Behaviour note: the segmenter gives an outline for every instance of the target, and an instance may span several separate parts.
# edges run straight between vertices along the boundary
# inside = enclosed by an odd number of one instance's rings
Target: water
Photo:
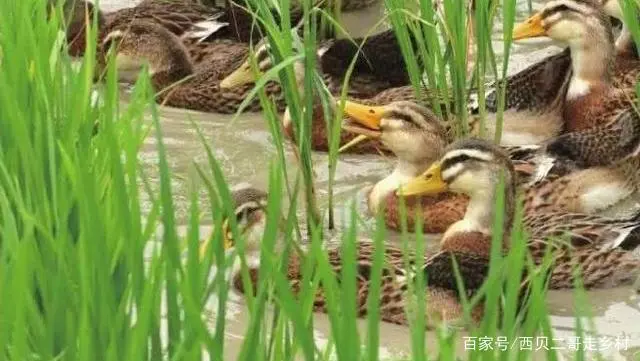
[[[232,122],[233,116],[201,113],[170,108],[162,108],[161,119],[168,159],[173,175],[176,207],[183,220],[188,206],[188,196],[189,180],[195,178],[193,163],[197,162],[206,168],[206,152],[190,122],[195,122],[205,135],[206,141],[213,150],[230,184],[248,183],[266,190],[268,175],[268,166],[276,157],[276,149],[272,143],[265,119],[259,114],[245,114]],[[640,355],[640,299],[629,287],[588,292],[594,318],[594,322],[602,341],[601,348],[603,354],[614,359],[634,359]],[[343,210],[353,198],[362,212],[366,210],[363,197],[363,188],[370,186],[390,172],[393,166],[393,160],[377,156],[351,156],[340,157],[335,180],[335,195]],[[570,355],[575,343],[572,339],[575,321],[572,311],[576,308],[571,291],[552,291],[549,295],[548,304],[551,311],[556,340],[565,349],[560,352]],[[228,356],[234,359],[239,349],[247,321],[242,298],[238,296],[232,298],[228,306],[227,348]],[[410,353],[410,335],[407,328],[383,323],[381,327],[381,357],[397,358]],[[362,36],[378,22],[383,12],[379,5],[359,12],[343,14],[343,22],[352,36]],[[516,71],[558,49],[543,41],[532,46],[514,45],[509,71]],[[155,138],[149,137],[139,158],[151,179],[153,187],[158,187],[157,166],[158,157]],[[317,152],[314,157],[320,206],[326,201],[326,187],[328,179],[328,163],[326,155]],[[317,315],[315,322],[319,343],[326,339],[330,332],[329,324],[325,315]],[[101,5],[106,11],[133,5],[138,1],[126,0],[102,0]],[[526,347],[528,340],[507,340],[510,346]],[[213,323],[215,319],[213,303],[205,316]],[[581,340],[580,347],[589,348],[595,337]],[[495,32],[496,50],[501,48],[499,26]],[[535,349],[543,345],[544,339],[533,340],[531,347]],[[469,347],[481,347],[480,340],[467,340]],[[291,152],[287,152],[288,164],[295,164],[295,159]],[[433,349],[434,334],[429,334],[428,340],[429,349]],[[202,195],[202,208],[206,208],[206,197]],[[460,349],[464,351],[464,340],[461,335]],[[526,12],[527,7],[523,2],[521,9]],[[361,322],[363,331],[366,325]]]

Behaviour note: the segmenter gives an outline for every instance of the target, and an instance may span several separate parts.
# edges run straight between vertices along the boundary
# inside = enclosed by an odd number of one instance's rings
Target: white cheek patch
[[[246,246],[247,251],[260,251],[260,246],[262,239],[266,226],[266,218],[261,216],[261,219],[250,227],[245,234],[245,238]]]
[[[454,150],[447,153],[443,159],[443,162],[449,159],[455,158],[459,156],[466,156],[473,159],[477,159],[489,162],[493,161],[494,159],[493,155],[489,153],[471,149],[460,149],[458,150]]]
[[[467,192],[473,191],[474,189],[478,188],[478,176],[473,175],[469,172],[463,172],[458,174],[456,178],[451,182],[449,187],[453,190]]]
[[[380,123],[380,127],[387,128],[393,130],[399,129],[403,127],[403,123],[402,121],[397,119],[393,119],[383,118]]]
[[[547,31],[547,35],[553,39],[556,40],[568,42],[570,45],[574,43],[578,44],[582,43],[585,39],[585,30],[582,25],[572,21],[564,20],[559,20],[556,22],[550,21],[555,17],[560,15],[555,13],[550,19],[549,23],[553,24]]]
[[[452,166],[447,168],[443,171],[441,175],[443,180],[446,182],[446,181],[454,179],[456,177],[463,171],[464,165],[460,163],[457,163]]]
[[[318,58],[321,58],[324,54],[325,53],[329,50],[329,46],[324,46],[319,48],[316,53]]]
[[[263,72],[269,70],[271,67],[272,69],[272,62],[270,58],[268,56],[267,58],[261,61],[258,65],[258,69]],[[249,65],[249,70],[252,71],[251,67]]]

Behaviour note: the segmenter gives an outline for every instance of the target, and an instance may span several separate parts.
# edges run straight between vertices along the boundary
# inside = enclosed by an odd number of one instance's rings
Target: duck
[[[395,230],[401,230],[400,201],[395,192],[400,186],[421,173],[440,157],[448,142],[447,129],[433,112],[428,108],[411,101],[396,101],[384,106],[373,106],[347,101],[344,106],[344,111],[351,121],[343,125],[343,129],[356,135],[365,135],[371,139],[378,140],[395,155],[396,165],[392,173],[376,183],[367,194],[367,202],[369,213],[375,215],[382,212],[386,227]],[[409,232],[414,232],[419,217],[423,233],[443,233],[452,224],[462,218],[468,202],[468,196],[445,192],[435,196],[419,197],[409,197],[404,200],[406,211],[406,227]]]
[[[110,12],[103,12],[91,2],[84,0],[65,1],[63,12],[68,23],[66,34],[70,56],[80,57],[84,54],[86,43],[86,27],[87,21],[92,22],[94,15],[98,18],[97,26],[99,30],[98,40],[114,28],[120,28],[135,20],[147,20],[157,23],[178,36],[193,34],[189,31],[203,30],[199,26],[207,26],[214,30],[226,26],[224,20],[219,18],[224,14],[225,9],[218,7],[210,7],[191,2],[148,0],[143,1],[134,7],[125,8]]]
[[[122,28],[133,21],[140,20],[146,20],[162,26],[180,38],[191,52],[201,54],[202,50],[201,44],[213,41],[224,44],[243,43],[255,43],[261,40],[263,32],[259,21],[255,27],[253,15],[244,7],[229,1],[225,2],[225,6],[203,5],[196,2],[156,0],[145,0],[133,7],[124,8],[111,12],[105,12],[96,7],[93,3],[83,0],[74,0],[65,3],[63,10],[68,23],[67,30],[67,42],[69,46],[69,55],[77,57],[83,56],[86,44],[86,28],[87,20],[92,21],[95,11],[98,21],[97,25],[99,30],[98,42],[113,29]],[[301,21],[303,15],[301,7],[295,5],[290,12],[290,18],[292,22],[297,23]],[[272,13],[277,20],[280,15],[276,9],[272,9]]]
[[[151,77],[151,82],[157,94],[156,99],[159,104],[199,111],[229,114],[236,113],[253,86],[252,84],[243,85],[229,89],[221,89],[220,80],[244,58],[244,54],[239,52],[235,54],[219,53],[217,57],[197,66],[193,64],[185,47],[176,36],[164,27],[149,21],[137,20],[125,25],[121,28],[115,28],[105,36],[100,48],[98,71],[103,74],[110,52],[114,52],[113,56],[120,80],[127,82],[135,81],[143,67],[148,65]],[[281,111],[286,107],[279,84],[271,81],[266,87],[267,94]],[[262,109],[258,98],[251,100],[244,110],[256,112]]]
[[[487,255],[451,250],[420,255],[383,242],[384,262],[380,288],[379,314],[382,321],[400,325],[408,325],[414,305],[412,301],[413,295],[409,289],[409,284],[418,270],[416,266],[418,257],[423,257],[423,271],[428,285],[425,289],[425,296],[428,301],[425,305],[426,324],[427,328],[434,328],[443,323],[451,324],[463,321],[464,315],[459,289],[454,278],[455,273],[452,259],[454,255],[467,294],[472,295],[479,290],[488,274],[488,266]],[[228,252],[236,248],[241,241],[234,236],[241,236],[243,243],[242,249],[248,268],[251,289],[246,289],[241,273],[240,263],[236,260],[230,268],[227,275],[234,291],[240,294],[256,293],[261,277],[259,273],[262,238],[265,230],[268,216],[267,193],[251,187],[234,190],[231,194],[234,221],[229,217],[222,222],[222,233],[224,249]],[[364,317],[368,314],[367,303],[372,277],[373,258],[377,248],[376,244],[369,239],[359,238],[355,246],[356,273],[357,317]],[[293,247],[283,265],[287,268],[283,273],[295,296],[303,290],[303,270],[306,254],[302,247]],[[324,249],[332,271],[339,277],[343,266],[341,246],[336,242],[328,242]],[[323,285],[322,280],[312,306],[314,312],[328,313],[328,306],[322,290]],[[201,261],[212,256],[211,237],[200,244],[200,252]],[[483,307],[480,301],[471,310],[472,321],[478,322],[482,317]],[[284,251],[285,247],[283,236],[278,236],[274,250],[276,255]],[[233,232],[235,222],[237,232]]]
[[[519,153],[518,146],[526,146],[529,152],[537,149],[534,145],[548,141],[557,145],[562,134],[584,130],[597,125],[603,130],[608,123],[618,123],[618,118],[627,118],[631,111],[631,101],[636,98],[634,89],[639,67],[637,63],[628,60],[621,51],[614,52],[611,28],[606,15],[621,17],[617,0],[608,0],[603,3],[586,1],[584,6],[590,10],[578,17],[571,17],[571,6],[572,0],[561,0],[548,2],[541,11],[531,18],[540,23],[543,14],[548,15],[545,9],[559,9],[558,16],[569,19],[573,23],[563,29],[553,28],[557,24],[551,24],[547,35],[557,40],[566,42],[569,46],[559,53],[550,56],[507,78],[506,83],[504,126],[500,144],[513,147]],[[490,114],[498,111],[498,89],[502,80],[489,84],[486,96],[486,109],[489,114],[485,133],[491,135],[495,134],[495,126]],[[470,112],[472,133],[478,135],[479,127],[477,93],[473,93],[468,108]],[[514,41],[541,34],[540,27],[534,35],[528,28],[531,21],[527,21],[514,29]],[[577,77],[585,77],[585,71],[589,71],[593,88],[588,93],[576,95],[584,79]],[[391,100],[416,100],[411,91],[399,92]],[[594,40],[597,45],[587,49],[579,45]],[[377,105],[383,105],[390,99],[385,98],[369,102]],[[569,29],[582,29],[576,37],[572,37]],[[576,66],[580,69],[587,69],[578,74],[573,70]],[[576,139],[586,138],[572,135]],[[594,67],[589,64],[599,65]]]
[[[340,94],[346,73],[352,59],[357,56],[347,93],[350,99],[365,99],[371,102],[382,101],[405,97],[413,99],[413,88],[402,84],[409,84],[409,78],[397,40],[392,30],[387,30],[374,35],[366,39],[356,39],[355,43],[362,43],[362,53],[358,53],[358,46],[348,39],[333,39],[321,42],[318,47],[318,67],[323,80],[332,95]],[[318,151],[329,151],[329,144],[327,136],[324,109],[319,99],[315,97],[312,111],[311,142],[312,149]],[[256,77],[252,70],[248,57],[245,62],[221,82],[221,88],[233,87],[254,82]],[[259,73],[263,73],[274,67],[269,42],[263,42],[254,49],[253,57],[257,60]],[[377,141],[366,141],[349,148],[344,152],[363,154],[369,153],[389,154],[389,150]],[[294,139],[293,124],[288,107],[283,114],[282,121],[284,132],[290,139]],[[300,91],[304,86],[305,69],[302,63],[294,62],[294,70]],[[348,143],[355,137],[348,133],[340,133],[340,144]]]
[[[610,21],[601,3],[588,0],[554,0],[546,3],[542,9],[523,22],[515,26],[513,32],[513,40],[519,40],[543,36],[568,44],[571,52],[572,70],[562,111],[564,123],[563,130],[567,132],[584,130],[596,125],[603,125],[622,111],[631,108],[634,93],[614,86],[612,80],[615,58],[613,35]]]
[[[381,213],[388,229],[402,230],[400,211],[400,200],[395,192],[399,187],[420,174],[441,157],[447,145],[453,142],[455,134],[427,107],[411,101],[396,101],[384,106],[374,106],[346,101],[343,109],[349,120],[342,126],[345,131],[379,141],[395,155],[396,166],[392,172],[373,186],[366,195],[369,214],[375,215]],[[593,212],[603,211],[614,203],[613,191],[619,188],[618,200],[629,193],[629,175],[634,169],[630,164],[614,172],[603,168],[572,174],[582,168],[568,160],[558,160],[546,173],[543,180],[534,181],[538,158],[523,156],[540,146],[522,147],[502,147],[514,164],[518,177],[518,187],[528,190],[529,202],[540,207],[542,199],[547,208],[573,207],[576,211]],[[421,222],[423,233],[443,233],[454,223],[463,218],[468,202],[467,195],[445,192],[434,196],[408,197],[403,200],[406,208],[406,227],[409,232],[415,232],[416,223]],[[609,187],[611,197],[605,197],[598,202],[592,200],[593,194],[597,193],[598,185],[600,189]],[[555,186],[559,187],[557,192],[550,191]],[[572,137],[562,136],[566,139],[577,141]]]
[[[566,289],[575,287],[575,267],[580,272],[582,285],[587,289],[612,287],[633,283],[640,272],[640,259],[634,252],[640,245],[640,222],[638,215],[624,219],[605,218],[594,215],[561,211],[542,207],[534,212],[525,212],[522,223],[529,239],[527,245],[530,256],[539,265],[549,250],[553,252],[553,260],[549,276],[549,289]],[[469,197],[469,204],[463,218],[449,227],[440,240],[441,250],[455,249],[459,250],[470,245],[475,249],[490,249],[496,213],[495,205],[499,189],[503,189],[504,198],[503,232],[502,249],[507,252],[512,241],[510,236],[519,200],[515,169],[507,154],[498,146],[486,140],[475,138],[466,138],[452,143],[437,162],[433,163],[426,171],[400,187],[397,192],[399,196],[432,195],[444,192],[453,192],[465,194]]]

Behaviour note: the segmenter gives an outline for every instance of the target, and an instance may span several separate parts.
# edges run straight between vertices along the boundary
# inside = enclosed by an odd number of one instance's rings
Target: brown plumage
[[[464,195],[451,193],[438,194],[440,195],[408,197],[403,200],[407,214],[406,220],[407,232],[415,232],[419,220],[422,225],[422,231],[425,233],[443,233],[455,222],[463,218],[468,201],[468,197]],[[401,199],[393,192],[385,197],[383,210],[384,214],[385,224],[388,228],[399,231],[402,230],[401,217]]]
[[[455,322],[462,319],[463,313],[452,258],[455,259],[468,296],[475,294],[484,282],[488,272],[488,264],[486,255],[454,250],[453,249],[428,255],[423,255],[423,269],[417,269],[417,254],[410,252],[405,252],[399,248],[385,244],[383,250],[383,265],[380,289],[380,316],[383,321],[407,326],[409,319],[415,318],[415,300],[408,283],[415,281],[416,272],[423,272],[425,281],[429,285],[425,289],[426,302],[425,307],[427,327],[431,328],[442,322]],[[239,234],[245,235],[244,239],[251,287],[254,293],[261,279],[258,270],[260,244],[265,225],[266,207],[257,205],[266,205],[266,195],[258,191],[250,192],[255,196],[247,197],[247,192],[237,191],[233,195]],[[368,315],[367,302],[370,290],[374,255],[376,251],[374,243],[368,240],[360,240],[356,245],[356,310],[359,317]],[[286,276],[293,292],[297,295],[306,285],[302,285],[305,254],[292,251],[292,255],[286,261]],[[325,251],[330,266],[339,283],[344,263],[340,245],[330,244]],[[321,282],[313,304],[314,312],[328,312],[326,299],[323,291],[324,283]],[[241,293],[246,293],[241,274],[237,268],[233,268],[231,278],[234,289]],[[482,317],[482,302],[471,311],[472,320],[477,321]],[[202,255],[209,251],[205,242]],[[276,251],[282,250],[282,244],[277,244]],[[231,239],[228,243],[233,247],[236,243]],[[223,231],[230,237],[232,232]]]
[[[221,53],[196,66],[192,62],[184,46],[177,37],[163,27],[146,21],[134,21],[123,27],[113,29],[105,38],[101,46],[100,63],[103,67],[111,48],[115,52],[114,56],[121,80],[132,81],[145,64],[149,66],[153,87],[158,92],[157,101],[162,104],[183,108],[208,112],[229,113],[237,112],[241,103],[254,85],[248,84],[225,90],[220,88],[220,80],[242,61],[246,52],[237,54]],[[278,83],[272,82],[265,87],[267,92],[281,111],[285,105]],[[246,111],[261,111],[259,99],[255,98],[247,105]],[[215,42],[208,46],[217,47]],[[227,48],[224,43],[221,48]]]
[[[628,219],[613,219],[530,205],[524,216],[523,223],[530,239],[527,245],[534,262],[542,262],[544,254],[549,248],[553,255],[549,287],[554,288],[574,287],[574,266],[581,272],[583,285],[587,288],[615,286],[632,282],[640,271],[640,258],[633,253],[640,245],[640,221],[636,217]],[[517,199],[515,171],[506,153],[497,146],[482,140],[470,139],[456,142],[450,146],[440,160],[427,171],[401,187],[400,192],[406,195],[439,193],[446,190],[464,193],[470,195],[470,205],[464,218],[450,227],[445,233],[441,242],[443,250],[450,248],[461,249],[460,244],[472,244],[475,237],[477,250],[490,247],[491,233],[495,212],[496,187],[502,181],[505,187],[504,199],[505,203],[503,248],[508,249],[512,241],[510,235]]]
[[[630,108],[636,93],[626,87],[616,87],[613,81],[616,62],[613,37],[610,20],[599,1],[582,1],[562,0],[548,3],[537,13],[514,28],[514,38],[519,39],[538,36],[547,36],[566,43],[571,47],[572,71],[562,112],[565,132],[578,131],[605,124],[613,117],[618,116],[620,112]]]
[[[124,8],[111,12],[102,12],[89,2],[84,0],[72,0],[65,3],[65,16],[69,24],[67,28],[67,37],[71,55],[80,56],[84,55],[86,22],[85,11],[89,12],[89,20],[92,20],[93,11],[98,10],[99,44],[102,38],[116,28],[122,28],[134,21],[144,20],[162,26],[175,35],[183,39],[188,47],[195,46],[203,41],[230,40],[243,43],[258,42],[264,34],[259,21],[255,23],[251,13],[246,11],[244,7],[229,1],[225,7],[203,5],[193,2],[157,0],[145,0],[133,7]],[[291,9],[290,15],[292,23],[298,23],[302,17],[301,8],[296,6]],[[274,18],[279,19],[279,11],[273,10]],[[215,24],[216,30],[212,32]]]
[[[193,3],[177,1],[146,0],[134,7],[125,8],[112,12],[104,12],[98,9],[90,2],[83,0],[72,0],[66,2],[64,6],[65,17],[69,24],[67,28],[67,36],[70,56],[82,56],[85,50],[86,42],[86,20],[92,21],[94,12],[98,11],[98,45],[104,36],[116,28],[121,28],[135,20],[146,20],[162,26],[177,36],[181,36],[193,28],[196,23],[223,15],[224,9],[217,7],[209,7]],[[86,12],[89,16],[85,17]]]

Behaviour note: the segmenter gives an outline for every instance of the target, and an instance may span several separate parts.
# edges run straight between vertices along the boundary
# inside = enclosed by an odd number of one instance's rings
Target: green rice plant
[[[300,48],[291,32],[288,0],[280,1],[283,23],[278,26],[264,3],[255,1],[248,4],[263,24],[279,64],[259,80],[254,94],[260,96],[278,154],[270,168],[267,226],[260,245],[259,283],[255,289],[251,286],[249,251],[232,209],[230,187],[212,149],[200,133],[208,164],[195,166],[202,182],[192,184],[186,236],[180,236],[171,185],[172,175],[163,141],[163,131],[147,70],[142,72],[127,105],[121,106],[115,64],[109,62],[96,102],[92,101],[94,88],[96,28],[89,30],[87,55],[76,69],[62,50],[60,4],[49,19],[45,0],[0,0],[0,88],[12,90],[0,92],[0,213],[0,289],[5,297],[0,302],[0,360],[124,360],[173,360],[230,359],[225,337],[227,304],[231,290],[229,273],[238,270],[245,290],[247,321],[238,360],[379,360],[381,283],[384,267],[383,249],[388,233],[380,216],[371,235],[377,251],[372,255],[364,334],[358,328],[357,286],[357,248],[361,235],[354,206],[347,215],[341,238],[342,269],[337,273],[325,250],[322,218],[310,217],[307,240],[297,232],[298,194],[303,191],[308,213],[315,213],[310,136],[311,110],[317,93],[328,109],[331,104],[319,82],[315,68],[315,22],[325,13],[311,7],[311,1],[304,1],[305,20]],[[469,330],[472,337],[553,336],[545,301],[546,274],[552,258],[535,267],[527,257],[526,238],[519,214],[510,238],[510,252],[501,254],[504,197],[499,196],[487,280],[478,293],[467,297],[459,270],[454,271],[468,322],[474,307],[481,304],[485,314],[479,325]],[[453,80],[454,99],[466,99],[467,88],[464,19],[461,4],[445,3],[445,19],[436,19],[429,0],[419,2],[423,11],[415,24],[401,24],[408,12],[395,0],[387,0],[391,22],[402,41],[404,55],[416,54],[407,39],[416,37],[420,59],[409,68],[416,88],[422,80],[422,65],[436,90],[448,89],[447,77]],[[418,272],[406,291],[415,303],[410,324],[412,360],[452,359],[487,360],[530,360],[532,353],[512,349],[458,353],[456,347],[463,335],[453,326],[425,332],[429,274]],[[301,169],[291,181],[286,170],[285,151],[278,116],[258,88],[276,75],[283,85],[294,122]],[[144,138],[153,135],[158,145],[160,191],[154,192],[138,159]],[[314,335],[314,303],[320,288],[325,298],[330,327],[329,342],[321,348]],[[199,258],[201,210],[210,207],[214,225],[209,249]],[[301,288],[293,290],[285,271],[290,256],[301,257]],[[419,224],[415,236],[402,232],[402,248],[424,254],[425,246]],[[339,116],[326,116],[333,142],[330,156],[335,167]],[[223,249],[222,220],[227,218],[236,243],[231,251]],[[449,31],[453,55],[450,61],[440,49],[439,30]],[[294,78],[293,63],[303,60],[307,76],[304,80]],[[491,12],[483,10],[480,29],[490,30]],[[211,299],[216,299],[215,322],[210,323],[202,316],[211,310]],[[206,190],[209,203],[198,204],[198,186]],[[438,350],[426,349],[426,337],[436,337]],[[142,193],[150,199],[150,211],[143,211]],[[520,284],[524,279],[529,285],[523,302]],[[283,212],[283,197],[289,192],[290,208]],[[406,210],[401,207],[402,223],[406,231]],[[492,58],[485,42],[485,63]],[[424,262],[420,257],[414,269],[421,270]],[[585,327],[576,319],[579,334]],[[547,359],[558,359],[552,349]]]

